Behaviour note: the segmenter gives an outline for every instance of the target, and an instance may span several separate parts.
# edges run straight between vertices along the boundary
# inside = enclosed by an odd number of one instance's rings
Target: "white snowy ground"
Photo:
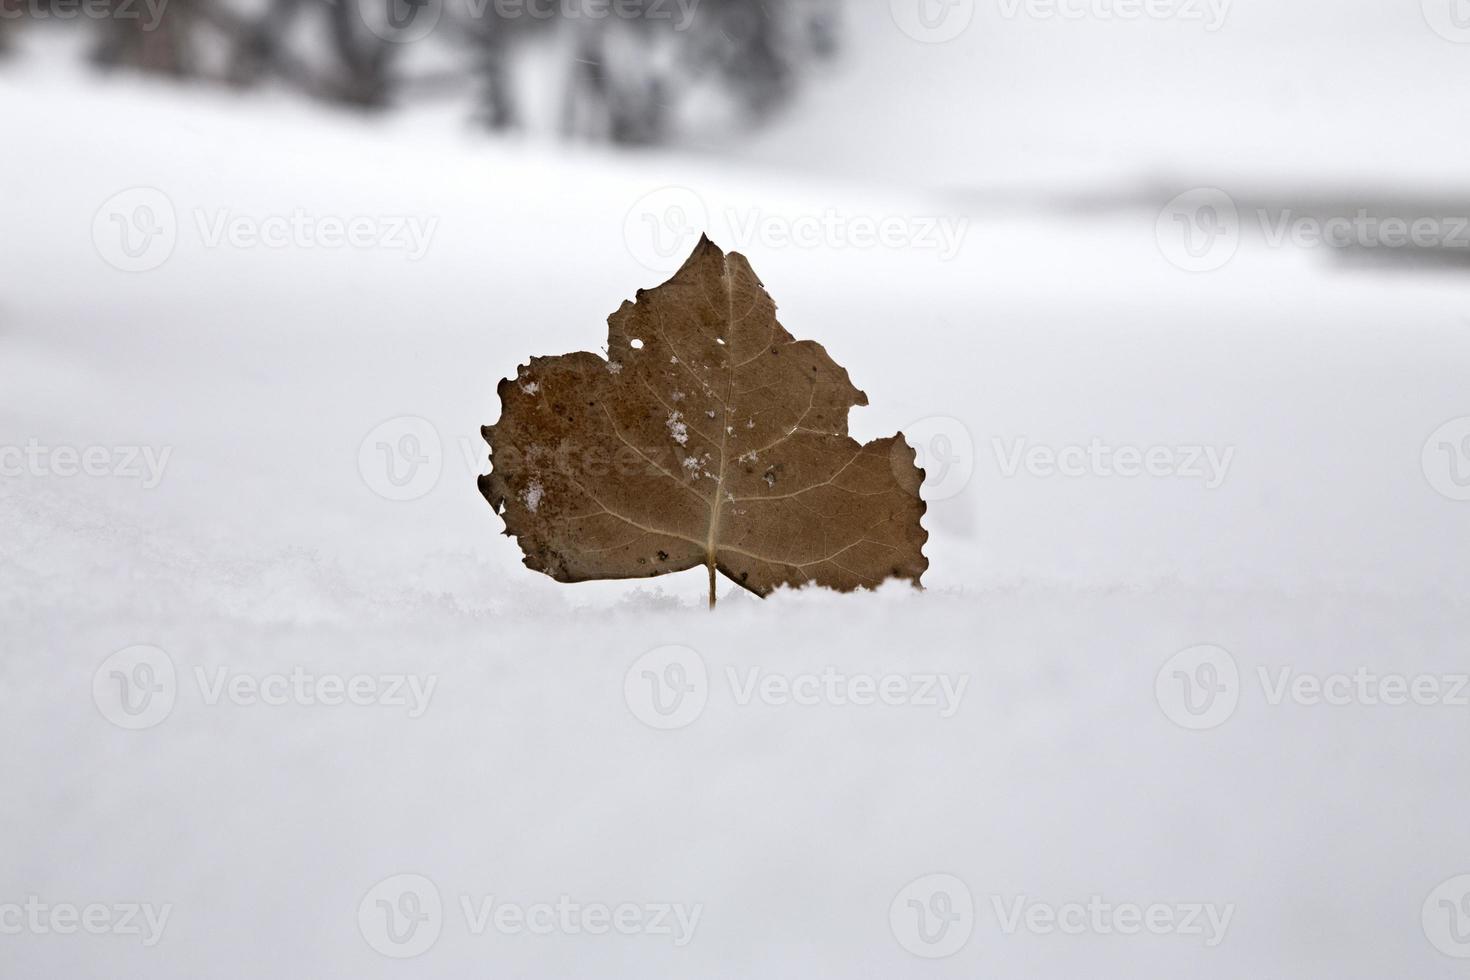
[[[951,212],[949,204],[672,158],[570,156],[356,123],[290,106],[193,96],[12,68],[0,75],[0,446],[48,446],[50,463],[0,478],[0,977],[463,977],[1448,978],[1465,974],[1436,886],[1470,870],[1466,741],[1470,706],[1271,704],[1257,669],[1440,676],[1467,672],[1470,505],[1436,493],[1420,450],[1445,420],[1470,415],[1470,300],[1459,278],[1347,277],[1318,254],[1246,246],[1222,271],[1188,275],[1162,259],[1152,212],[1092,219]],[[531,355],[601,347],[607,313],[661,276],[639,265],[623,231],[635,202],[671,183],[694,191],[717,242],[746,250],[796,336],[820,339],[872,399],[852,420],[861,439],[903,428],[951,436],[964,489],[931,505],[928,590],[747,599],[733,590],[713,616],[703,610],[703,571],[646,583],[563,586],[530,572],[475,488],[480,426],[496,417],[495,383]],[[367,249],[206,247],[195,214],[288,215],[302,207],[315,216],[411,216],[438,221],[426,256]],[[848,215],[966,217],[960,253],[738,243],[727,211],[820,215],[830,206]],[[996,448],[1032,444],[1233,448],[1226,478],[1006,475]],[[850,677],[942,675],[965,691],[948,718],[935,705],[740,704],[726,668],[792,677],[833,668]],[[461,909],[495,903],[700,904],[694,936],[484,932]],[[436,684],[427,706],[209,703],[219,669],[231,677],[413,675]],[[1225,934],[1120,935],[1090,920],[1081,935],[1002,926],[1020,898],[1059,911],[1072,902],[1228,908]],[[119,272],[107,218],[94,242],[94,215],[117,192],[142,185],[163,191],[180,227],[172,257],[151,272]],[[432,423],[441,478],[418,500],[391,502],[359,449],[378,424],[407,415]],[[635,660],[670,643],[696,650],[708,671],[704,712],[680,730],[650,728]],[[1185,730],[1170,657],[1203,643],[1229,650],[1240,673],[1234,715],[1208,731]],[[170,715],[142,731],[119,728],[106,658],[140,643],[165,650],[175,671]],[[23,907],[170,904],[163,936],[61,934]],[[55,447],[171,448],[163,478],[59,476]],[[963,880],[975,906],[933,947],[919,938],[906,884],[936,872]],[[401,873],[430,879],[444,907],[402,948],[384,938],[382,897],[395,912]]]

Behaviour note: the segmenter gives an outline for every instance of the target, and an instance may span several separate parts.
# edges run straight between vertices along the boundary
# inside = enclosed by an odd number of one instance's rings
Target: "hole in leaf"
[[[644,345],[642,340],[638,338],[633,338],[630,342],[631,347],[636,350],[642,349]]]

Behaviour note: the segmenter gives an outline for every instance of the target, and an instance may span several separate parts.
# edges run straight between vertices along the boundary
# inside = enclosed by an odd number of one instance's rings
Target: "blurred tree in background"
[[[22,16],[17,0],[0,0],[0,58],[4,58],[12,49],[12,39],[14,20]]]
[[[837,53],[839,0],[0,0],[0,51],[25,19],[48,19],[67,6],[82,6],[87,16],[64,18],[97,31],[90,58],[97,67],[249,89],[268,86],[358,110],[381,110],[451,94],[471,95],[475,121],[494,131],[524,126],[530,96],[558,104],[556,127],[564,136],[626,144],[659,144],[677,140],[688,119],[718,103],[726,127],[741,128],[768,117],[793,96],[809,66]],[[521,64],[533,49],[551,64],[554,81],[528,80]]]
[[[194,42],[191,11],[196,0],[167,0],[155,20],[134,0],[105,0],[100,7],[107,15],[98,19],[100,34],[92,56],[96,64],[104,68],[131,67],[148,72],[181,78],[193,76],[197,70],[191,49]]]

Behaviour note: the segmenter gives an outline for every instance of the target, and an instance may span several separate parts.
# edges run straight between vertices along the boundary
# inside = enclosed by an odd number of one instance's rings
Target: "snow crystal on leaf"
[[[683,421],[683,414],[677,410],[671,412],[666,423],[672,437],[678,444],[683,445],[687,444],[688,438],[687,424]]]
[[[528,487],[521,493],[521,498],[527,509],[533,513],[538,512],[539,504],[544,495],[544,488],[540,480],[532,480]]]

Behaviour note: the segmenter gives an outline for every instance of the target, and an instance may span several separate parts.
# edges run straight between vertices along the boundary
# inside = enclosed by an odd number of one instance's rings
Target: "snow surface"
[[[844,59],[828,85],[814,85],[787,122],[750,138],[731,139],[732,151],[750,159],[908,186],[1044,192],[1065,181],[1074,190],[1172,177],[1234,189],[1290,179],[1303,187],[1361,192],[1378,186],[1421,192],[1465,190],[1466,129],[1455,125],[1470,30],[1459,26],[1455,44],[1429,25],[1464,15],[1451,0],[1290,0],[1153,0],[1163,17],[1109,14],[1143,8],[1123,0],[1014,0],[934,2],[930,11],[974,12],[963,33],[944,44],[920,44],[895,27],[895,1],[847,5]]]
[[[1165,263],[1154,240],[1155,212],[1060,215],[973,211],[960,202],[741,170],[700,158],[566,152],[351,121],[299,107],[116,82],[103,87],[22,64],[0,74],[6,146],[0,166],[0,445],[172,447],[162,481],[27,474],[0,480],[0,739],[0,909],[9,901],[170,903],[174,910],[156,946],[126,935],[0,935],[0,977],[953,977],[1438,978],[1465,972],[1425,938],[1420,908],[1438,883],[1470,869],[1464,707],[1268,705],[1255,670],[1464,673],[1470,506],[1435,493],[1419,462],[1430,432],[1470,410],[1470,310],[1456,278],[1348,275],[1316,253],[1247,246],[1223,271],[1193,276]],[[712,237],[729,245],[728,208],[781,214],[962,215],[971,222],[959,255],[848,247],[748,249],[794,335],[821,340],[872,400],[851,419],[860,439],[903,429],[956,435],[969,484],[930,505],[927,593],[891,586],[874,595],[781,594],[763,603],[727,587],[717,614],[705,613],[703,569],[654,582],[562,586],[529,571],[474,486],[498,383],[532,355],[601,348],[608,313],[659,275],[642,267],[622,237],[630,207],[666,184],[692,188],[710,210]],[[223,208],[242,214],[413,215],[438,222],[422,261],[395,251],[205,247],[191,214]],[[458,897],[516,902],[700,902],[696,937],[470,934]],[[1233,904],[1229,933],[1213,948],[1190,936],[1004,933],[991,901],[1087,902]],[[1225,480],[1005,476],[995,444],[1233,446]],[[949,718],[931,706],[739,704],[725,670],[966,677],[964,700]],[[209,704],[196,677],[229,674],[412,674],[437,680],[421,717],[391,706]],[[131,275],[106,265],[92,241],[93,215],[112,194],[137,185],[163,190],[181,215],[178,248],[161,268]],[[1229,649],[1246,679],[1236,716],[1212,731],[1184,731],[1156,702],[1155,676],[1174,653],[1204,643]],[[943,961],[912,956],[890,930],[889,906],[908,881],[937,872],[966,881],[978,907],[973,937]],[[403,872],[431,878],[446,904],[441,938],[418,959],[382,957],[359,931],[358,908],[376,882]],[[109,723],[91,694],[99,664],[136,643],[166,650],[180,676],[174,712],[158,726],[131,732]],[[629,708],[624,677],[645,652],[673,643],[697,650],[710,672],[708,707],[685,729],[655,730]],[[382,422],[423,419],[442,440],[442,476],[426,496],[389,501],[359,471],[363,442]]]

